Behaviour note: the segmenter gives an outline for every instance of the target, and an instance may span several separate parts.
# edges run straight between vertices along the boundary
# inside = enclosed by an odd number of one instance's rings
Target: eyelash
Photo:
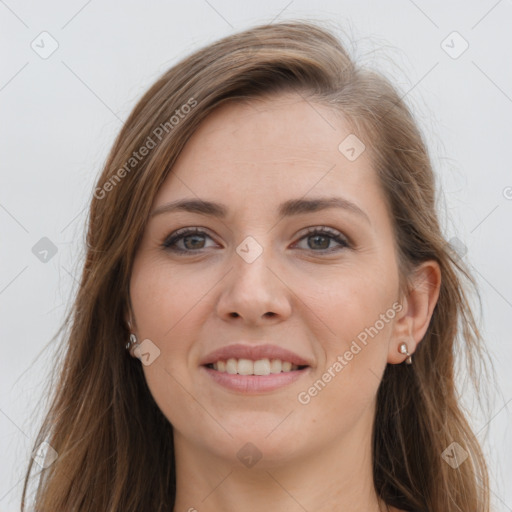
[[[194,253],[199,253],[206,248],[196,250],[182,249],[178,249],[175,244],[187,236],[196,234],[200,235],[204,235],[211,238],[206,232],[198,228],[182,228],[169,235],[163,243],[162,246],[165,250],[168,250],[178,254],[184,255]],[[332,240],[337,242],[342,246],[337,248],[323,249],[318,251],[311,249],[310,250],[316,253],[325,254],[336,252],[343,249],[352,247],[347,239],[340,232],[327,227],[323,226],[310,228],[308,230],[299,240],[315,235],[327,235]]]

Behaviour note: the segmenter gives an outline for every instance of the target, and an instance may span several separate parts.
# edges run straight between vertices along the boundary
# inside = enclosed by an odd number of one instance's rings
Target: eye
[[[197,252],[202,249],[206,248],[204,240],[205,237],[212,239],[205,231],[197,228],[184,228],[174,232],[168,237],[166,239],[162,245],[164,248],[178,253]],[[177,246],[179,242],[183,242],[184,247]]]
[[[208,248],[205,244],[205,238],[213,239],[204,231],[198,228],[183,228],[171,233],[165,240],[162,245],[164,249],[172,251],[176,253],[186,253],[199,252],[203,249]],[[300,241],[305,240],[312,240],[306,248],[300,249],[311,250],[315,252],[332,252],[351,247],[349,241],[339,232],[327,227],[314,227],[309,228],[305,236],[301,237]],[[339,247],[329,247],[332,242],[336,242]]]
[[[350,244],[346,238],[339,232],[327,227],[313,227],[308,230],[307,234],[299,240],[312,240],[305,249],[311,249],[315,252],[332,252],[341,250],[345,248],[349,248]],[[332,241],[338,243],[338,247],[328,247]]]

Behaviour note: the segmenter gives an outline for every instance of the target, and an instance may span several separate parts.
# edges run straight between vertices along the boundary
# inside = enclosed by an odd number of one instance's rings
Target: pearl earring
[[[403,354],[406,354],[407,356],[406,361],[405,359],[406,364],[412,364],[412,359],[410,353],[409,355],[407,344],[404,342],[399,345],[399,352]]]
[[[125,345],[126,350],[129,350],[133,345],[137,344],[138,341],[136,335],[132,333],[130,335],[130,341]]]

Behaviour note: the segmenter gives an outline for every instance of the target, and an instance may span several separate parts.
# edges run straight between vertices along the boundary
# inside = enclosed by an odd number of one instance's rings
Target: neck
[[[265,510],[285,510],[317,512],[386,512],[386,506],[378,497],[373,486],[373,477],[371,453],[371,430],[363,425],[372,425],[366,418],[361,418],[361,428],[354,428],[339,441],[323,444],[321,449],[315,449],[306,454],[298,454],[286,461],[272,460],[265,456],[250,468],[245,467],[236,459],[222,458],[190,443],[176,431],[174,435],[176,464],[177,490],[174,512],[216,512],[220,510],[227,512],[239,511],[250,512]],[[237,447],[231,451],[236,454]]]

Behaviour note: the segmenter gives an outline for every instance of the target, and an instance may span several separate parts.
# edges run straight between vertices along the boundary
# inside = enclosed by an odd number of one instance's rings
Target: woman
[[[136,511],[300,510],[317,511],[489,511],[487,468],[477,441],[459,405],[454,382],[455,354],[462,349],[470,363],[484,351],[461,279],[473,280],[441,234],[435,207],[435,182],[426,147],[409,111],[394,88],[379,74],[357,68],[334,35],[316,23],[286,22],[252,28],[223,39],[189,56],[162,76],[135,106],[117,139],[95,189],[90,211],[86,260],[67,338],[67,351],[54,399],[35,446],[42,470],[34,507],[40,512],[73,510]],[[456,345],[458,325],[462,326],[463,345]],[[25,478],[24,496],[33,462]]]

